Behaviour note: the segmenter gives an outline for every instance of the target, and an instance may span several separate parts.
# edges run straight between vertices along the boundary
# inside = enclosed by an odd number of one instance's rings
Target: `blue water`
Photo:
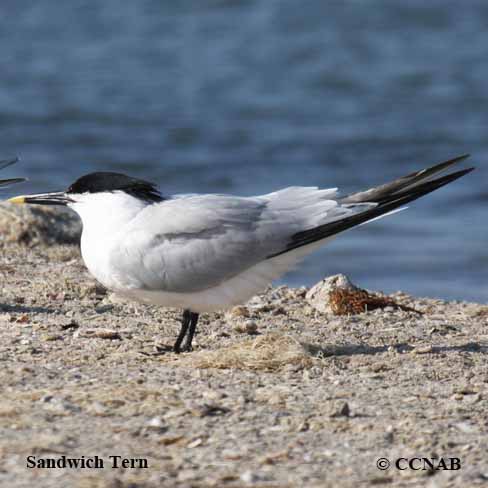
[[[96,170],[116,170],[159,182],[163,192],[221,192],[247,195],[272,191],[288,185],[338,186],[346,192],[365,188],[450,157],[470,151],[477,172],[411,205],[407,212],[346,233],[284,278],[285,283],[310,285],[326,275],[339,272],[349,274],[359,285],[389,292],[401,289],[414,294],[486,301],[488,296],[487,204],[488,118],[488,1],[474,0],[462,3],[444,0],[372,1],[221,0],[117,2],[3,0],[0,5],[0,158],[19,155],[22,163],[5,174],[29,177],[30,183],[15,189],[22,192],[60,189],[82,174]]]

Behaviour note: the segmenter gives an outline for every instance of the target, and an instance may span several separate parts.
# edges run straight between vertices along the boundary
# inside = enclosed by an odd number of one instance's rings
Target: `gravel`
[[[143,488],[148,487],[224,487],[433,486],[482,486],[488,483],[488,362],[488,305],[412,297],[400,292],[388,298],[422,313],[389,306],[353,316],[320,312],[306,300],[307,289],[273,288],[228,312],[202,316],[193,352],[178,355],[164,351],[175,341],[181,312],[122,301],[96,283],[85,270],[76,245],[60,244],[66,237],[20,239],[21,232],[43,235],[18,223],[18,232],[0,219],[0,282],[0,380],[4,391],[0,399],[0,482],[2,486]],[[384,457],[393,462],[399,458],[460,458],[460,470],[377,469],[378,459]],[[104,460],[104,469],[27,468],[27,459],[98,457]],[[111,468],[110,455],[135,460],[126,467]],[[147,459],[147,469],[138,460]]]

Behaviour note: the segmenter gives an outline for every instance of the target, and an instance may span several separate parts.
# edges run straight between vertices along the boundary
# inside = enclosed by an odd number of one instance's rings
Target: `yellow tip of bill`
[[[9,203],[18,204],[24,204],[25,202],[25,196],[16,196],[18,197],[14,197],[7,200]]]

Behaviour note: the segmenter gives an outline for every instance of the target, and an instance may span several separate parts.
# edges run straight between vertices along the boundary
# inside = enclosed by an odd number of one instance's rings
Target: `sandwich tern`
[[[340,197],[337,189],[319,189],[315,187],[291,187],[261,196],[243,197],[216,194],[163,196],[153,183],[116,173],[106,172],[91,173],[77,179],[66,191],[20,196],[10,199],[12,203],[66,205],[74,210],[82,219],[81,253],[88,270],[106,287],[121,295],[138,301],[164,306],[184,309],[179,335],[173,347],[174,352],[191,351],[199,314],[228,308],[248,300],[306,256],[345,230],[403,209],[404,205],[469,173],[473,168],[456,171],[434,179],[434,175],[465,159],[467,154],[367,190]]]

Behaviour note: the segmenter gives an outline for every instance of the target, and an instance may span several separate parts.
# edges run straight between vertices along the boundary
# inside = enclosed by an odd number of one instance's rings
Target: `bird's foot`
[[[191,344],[186,344],[186,343],[181,347],[177,344],[174,345],[172,349],[174,353],[179,354],[183,352],[192,352],[193,350],[193,346],[192,348]]]

